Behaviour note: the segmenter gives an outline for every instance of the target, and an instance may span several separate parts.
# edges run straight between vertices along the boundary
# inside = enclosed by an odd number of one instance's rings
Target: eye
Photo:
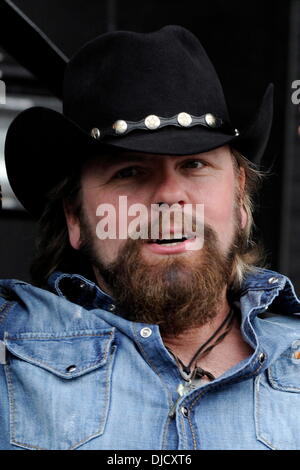
[[[120,179],[128,178],[136,176],[139,172],[137,167],[131,166],[132,167],[127,167],[120,170],[116,173],[114,177]]]
[[[206,165],[203,161],[199,160],[190,160],[184,163],[184,167],[188,168],[199,169],[204,168]]]

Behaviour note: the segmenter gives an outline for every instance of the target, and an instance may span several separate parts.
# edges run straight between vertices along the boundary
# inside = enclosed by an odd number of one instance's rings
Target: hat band
[[[161,117],[154,115],[149,115],[145,118],[137,122],[122,120],[121,119],[114,122],[112,126],[105,129],[101,129],[94,127],[90,132],[91,136],[96,139],[101,139],[107,136],[121,136],[138,129],[143,130],[148,130],[153,131],[170,125],[183,128],[187,128],[199,125],[212,129],[216,129],[221,130],[234,136],[239,136],[239,131],[226,122],[211,113],[207,113],[201,116],[194,116],[185,112],[182,112],[170,118]]]

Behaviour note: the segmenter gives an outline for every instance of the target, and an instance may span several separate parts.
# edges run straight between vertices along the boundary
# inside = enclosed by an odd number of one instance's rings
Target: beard
[[[224,295],[224,291],[231,283],[233,269],[237,253],[241,250],[244,242],[241,229],[238,211],[236,211],[236,223],[234,236],[231,245],[225,254],[221,252],[215,232],[211,227],[204,225],[204,244],[202,249],[194,252],[193,256],[177,255],[171,255],[152,263],[145,260],[141,252],[143,240],[128,239],[125,244],[119,251],[115,261],[105,264],[102,259],[90,226],[82,214],[80,218],[81,236],[81,253],[88,258],[95,271],[97,279],[102,278],[111,291],[116,305],[123,316],[131,321],[159,325],[162,335],[176,336],[188,329],[201,326],[211,321],[217,316],[219,307]]]

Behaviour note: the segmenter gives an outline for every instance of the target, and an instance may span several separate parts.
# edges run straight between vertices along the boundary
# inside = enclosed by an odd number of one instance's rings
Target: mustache
[[[186,238],[199,237],[203,236],[205,224],[203,214],[201,216],[187,213],[183,214],[181,212],[175,213],[169,214],[159,214],[154,217],[152,217],[150,221],[148,219],[142,220],[137,223],[130,222],[128,226],[128,238],[136,240],[140,238],[149,240],[154,239],[168,239],[185,237]]]

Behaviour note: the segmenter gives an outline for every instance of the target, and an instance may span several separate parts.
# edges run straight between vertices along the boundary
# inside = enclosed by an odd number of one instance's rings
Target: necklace
[[[196,367],[196,363],[199,358],[205,356],[218,344],[222,341],[232,328],[234,316],[234,311],[232,308],[229,313],[217,329],[198,349],[190,361],[188,365],[186,365],[167,347],[168,351],[172,354],[175,359],[182,377],[185,381],[189,381],[195,378],[201,378],[206,375],[210,380],[214,380],[216,378],[210,372],[206,371],[200,367]],[[193,370],[191,370],[191,367],[194,362],[195,366]],[[216,336],[225,328],[225,330],[221,333],[219,337]],[[216,338],[217,338],[213,344],[209,344]]]
[[[196,388],[192,381],[196,379],[200,379],[205,376],[211,381],[215,379],[214,375],[210,372],[196,365],[198,359],[203,357],[209,353],[214,347],[222,341],[229,332],[233,326],[234,312],[233,307],[229,313],[217,329],[198,349],[190,361],[188,365],[186,365],[168,348],[167,348],[174,358],[178,366],[181,376],[184,380],[185,384],[180,383],[177,389],[179,395],[179,399],[190,391]],[[171,408],[171,414],[175,410],[176,404]],[[194,367],[192,370],[191,368],[194,362]],[[210,343],[215,339],[215,340],[211,345]]]

